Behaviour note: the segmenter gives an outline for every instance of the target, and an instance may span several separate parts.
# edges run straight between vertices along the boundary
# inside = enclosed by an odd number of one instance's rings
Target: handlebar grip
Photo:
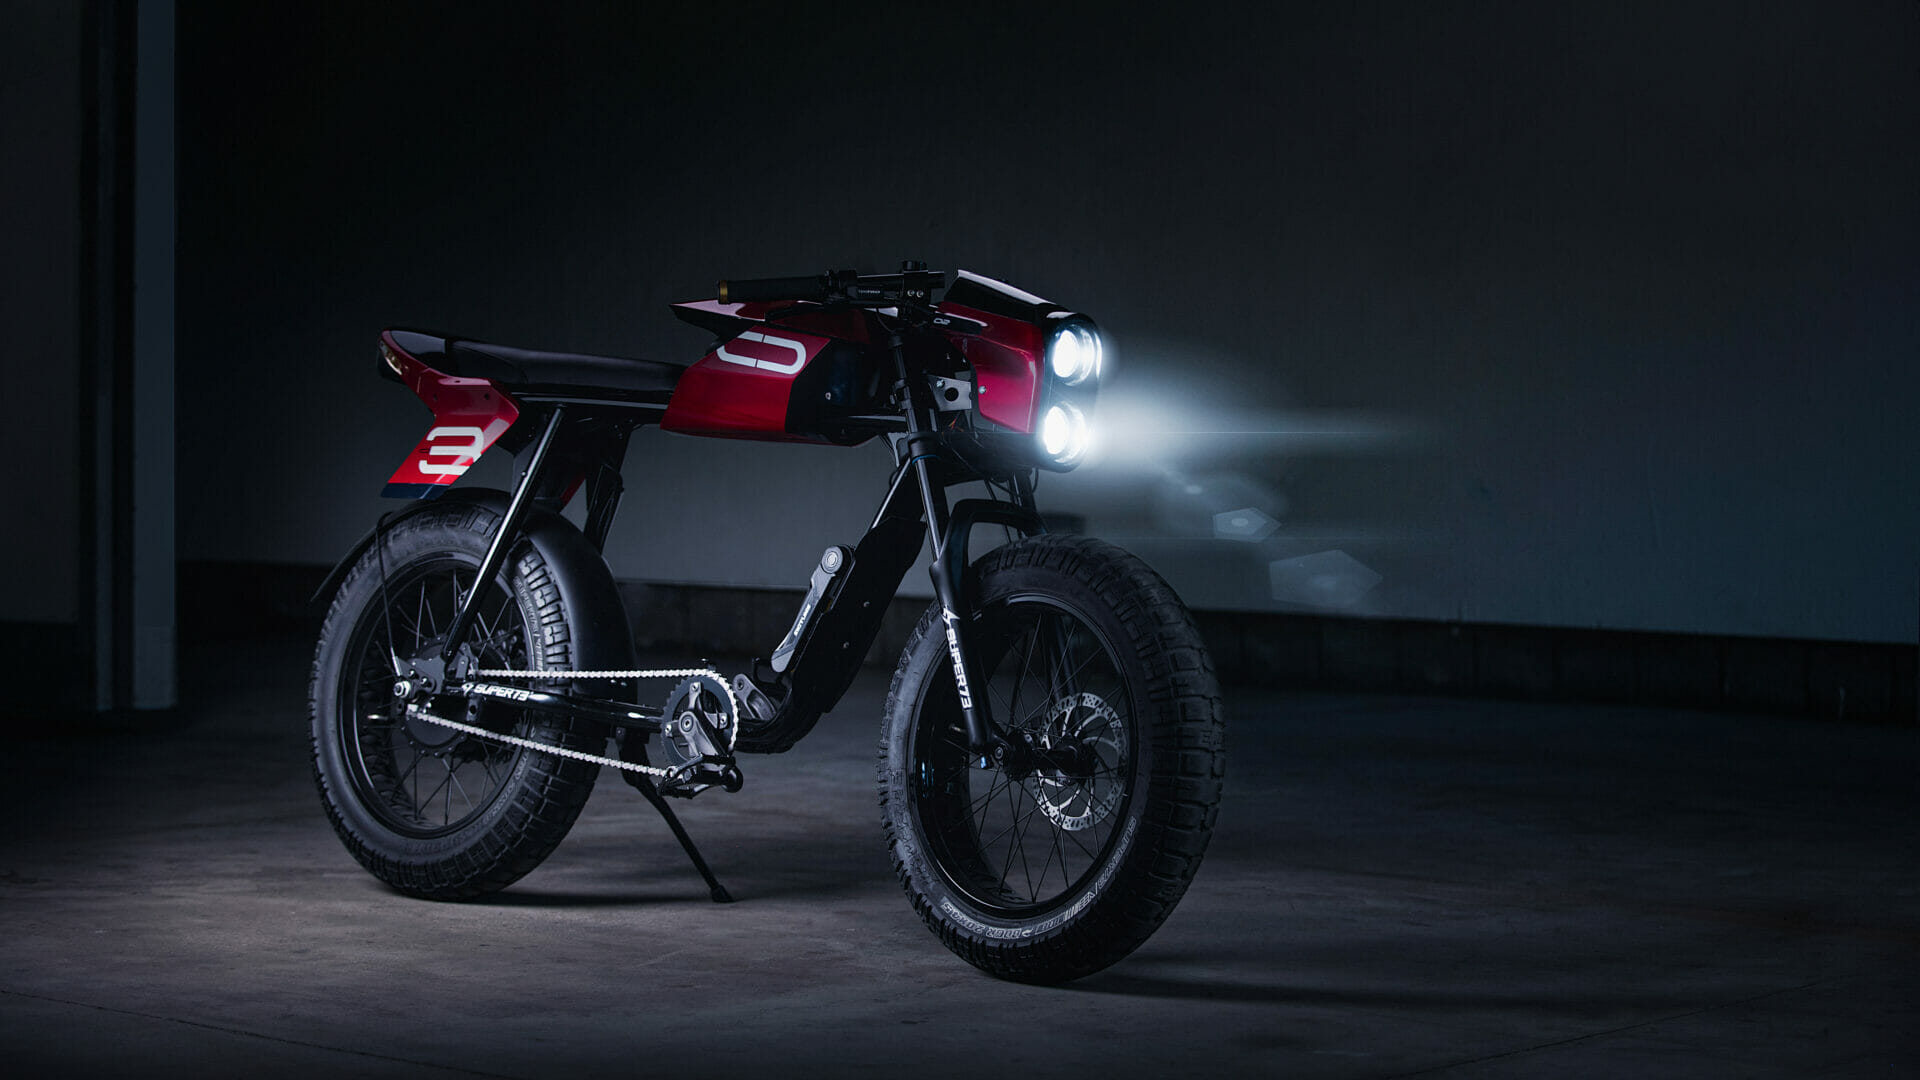
[[[828,295],[828,278],[823,275],[805,277],[786,277],[722,280],[718,282],[717,298],[721,303],[760,302],[791,300],[825,301]]]

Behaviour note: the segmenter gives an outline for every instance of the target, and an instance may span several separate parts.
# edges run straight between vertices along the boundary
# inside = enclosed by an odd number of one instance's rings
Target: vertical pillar
[[[176,703],[175,400],[175,0],[139,0],[137,18],[134,157],[132,381],[132,531],[130,705],[138,710],[171,709]]]
[[[169,0],[97,0],[87,5],[83,89],[88,139],[83,151],[84,239],[81,328],[83,557],[81,575],[83,636],[91,662],[85,705],[97,712],[148,714],[172,709],[177,701],[175,649],[174,388],[175,169],[174,164],[174,4]]]

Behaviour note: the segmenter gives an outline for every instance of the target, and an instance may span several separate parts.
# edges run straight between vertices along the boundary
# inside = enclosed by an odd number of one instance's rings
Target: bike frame
[[[811,591],[790,632],[791,652],[780,671],[755,673],[755,679],[780,706],[771,727],[784,733],[782,750],[840,701],[878,631],[886,608],[925,542],[931,541],[931,574],[971,750],[982,756],[1003,756],[1008,746],[995,730],[988,702],[969,689],[978,683],[967,630],[976,608],[966,586],[970,535],[978,524],[998,524],[1031,536],[1044,531],[1034,503],[1032,477],[1016,469],[1010,479],[1011,500],[969,499],[949,501],[949,488],[986,477],[948,445],[927,375],[914,361],[910,335],[934,331],[902,325],[884,341],[899,379],[893,392],[902,416],[892,422],[896,464],[886,495],[867,530],[837,573],[815,579],[817,599]],[[485,591],[494,583],[534,511],[557,513],[585,488],[585,538],[601,552],[624,491],[620,473],[633,431],[660,422],[667,403],[640,395],[545,394],[518,390],[489,407],[514,410],[506,424],[472,449],[473,459],[495,440],[524,455],[524,464],[490,539],[473,588],[465,594],[434,668],[444,674],[453,662]],[[571,714],[615,727],[661,717],[656,707],[470,680],[460,686],[471,699],[494,698],[524,708]],[[424,502],[382,520],[340,561],[315,596],[327,596],[359,558],[400,520],[433,504]],[[432,374],[445,386],[475,383]]]

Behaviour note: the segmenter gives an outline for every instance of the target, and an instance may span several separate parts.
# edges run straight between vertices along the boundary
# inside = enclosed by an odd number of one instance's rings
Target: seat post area
[[[533,449],[528,466],[513,493],[506,512],[497,525],[472,587],[461,600],[458,612],[441,647],[442,662],[451,662],[471,625],[481,597],[501,568],[511,541],[517,532],[563,418],[565,410],[564,406],[554,406]]]

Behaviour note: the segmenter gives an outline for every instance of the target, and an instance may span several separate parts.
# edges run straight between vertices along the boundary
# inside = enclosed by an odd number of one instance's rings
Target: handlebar
[[[897,274],[861,275],[851,270],[832,271],[812,277],[780,277],[749,279],[724,279],[718,282],[717,297],[721,303],[791,301],[931,304],[931,290],[945,288],[946,273],[911,266]]]
[[[824,274],[810,277],[776,277],[752,279],[724,279],[718,282],[718,299],[724,303],[791,300],[824,301],[827,297],[828,279]]]

